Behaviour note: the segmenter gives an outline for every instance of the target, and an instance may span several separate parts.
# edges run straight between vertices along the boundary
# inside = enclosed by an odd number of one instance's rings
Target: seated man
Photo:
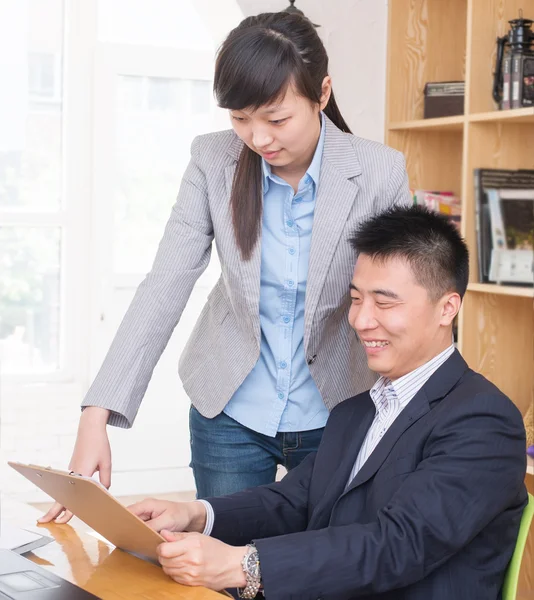
[[[224,497],[186,503],[146,500],[129,508],[169,540],[158,548],[164,571],[179,582],[213,588],[240,587],[240,597],[253,598],[261,584],[267,599],[362,598],[420,600],[492,600],[500,598],[505,570],[514,550],[521,514],[527,499],[524,483],[526,442],[522,417],[512,402],[490,382],[469,368],[452,343],[452,327],[468,282],[468,249],[452,224],[444,217],[417,207],[392,209],[365,222],[351,241],[358,254],[352,282],[349,320],[366,351],[369,367],[381,376],[371,390],[343,402],[332,411],[319,449],[280,482]]]

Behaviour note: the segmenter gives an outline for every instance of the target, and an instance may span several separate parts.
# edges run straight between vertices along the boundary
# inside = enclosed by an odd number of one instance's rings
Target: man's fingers
[[[39,518],[37,522],[40,523],[48,523],[55,520],[59,515],[63,512],[64,508],[61,504],[55,503],[46,514]]]
[[[160,535],[168,542],[174,542],[179,540],[178,534],[174,534],[174,533],[164,529],[160,531]]]
[[[127,506],[127,509],[135,515],[145,521],[150,520],[152,516],[152,511],[148,505],[146,501],[141,501]]]
[[[168,541],[159,545],[157,549],[159,560],[177,558],[184,555],[188,550],[186,542],[186,536],[189,534],[183,533],[179,533],[173,534],[163,529],[160,534]]]
[[[161,532],[163,530],[167,530],[172,527],[173,527],[173,523],[172,518],[170,518],[168,514],[163,513],[163,514],[157,516],[149,520],[145,520],[146,524],[152,529],[157,532]],[[168,541],[175,541],[173,537],[173,539]]]

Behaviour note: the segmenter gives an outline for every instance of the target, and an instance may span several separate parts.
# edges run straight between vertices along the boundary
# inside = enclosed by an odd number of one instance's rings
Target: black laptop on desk
[[[27,559],[9,550],[0,549],[0,599],[5,600],[100,600],[98,597],[45,570]]]

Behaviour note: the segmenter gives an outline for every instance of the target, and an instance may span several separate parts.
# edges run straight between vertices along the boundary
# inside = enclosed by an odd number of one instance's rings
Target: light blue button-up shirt
[[[324,146],[325,119],[323,114],[321,133],[311,164],[299,184],[297,194],[287,182],[273,174],[268,163],[263,160],[263,219],[260,300],[259,304],[261,332],[260,356],[258,362],[223,410],[226,414],[248,428],[272,437],[279,432],[306,431],[323,427],[328,417],[328,411],[308,368],[304,351],[304,320],[305,298],[314,211]]]

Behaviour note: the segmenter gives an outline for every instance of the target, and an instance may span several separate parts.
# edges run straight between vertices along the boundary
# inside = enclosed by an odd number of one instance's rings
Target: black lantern
[[[518,19],[509,21],[511,28],[507,35],[497,38],[497,52],[496,67],[494,75],[493,98],[499,105],[499,109],[507,109],[534,106],[534,33],[531,29],[534,21],[524,18],[520,9]]]
[[[290,0],[290,5],[282,12],[286,12],[292,14],[297,14],[301,16],[305,16],[302,10],[299,9],[294,6],[295,2],[295,0]],[[315,28],[320,27],[320,25],[312,23]]]

